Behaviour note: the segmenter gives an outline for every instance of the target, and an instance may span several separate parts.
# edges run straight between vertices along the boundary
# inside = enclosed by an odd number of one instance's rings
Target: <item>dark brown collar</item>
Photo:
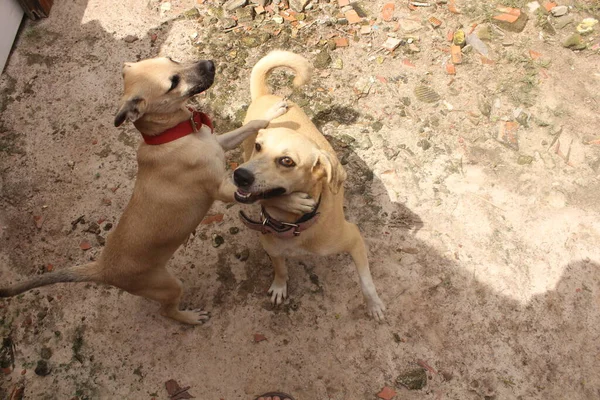
[[[270,216],[261,205],[261,221],[255,221],[251,219],[242,211],[239,212],[241,221],[249,228],[253,230],[259,231],[264,234],[272,234],[280,238],[291,238],[299,236],[301,232],[308,229],[317,222],[319,215],[318,208],[321,200],[320,197],[313,211],[302,216],[298,220],[293,223],[288,223],[279,221]]]

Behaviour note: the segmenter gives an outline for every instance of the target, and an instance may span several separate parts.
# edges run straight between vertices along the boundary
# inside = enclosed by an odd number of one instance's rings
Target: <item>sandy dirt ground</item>
[[[261,13],[245,23],[252,7],[226,12],[219,2],[189,0],[157,1],[74,0],[56,2],[49,19],[25,24],[0,82],[0,281],[2,285],[98,257],[104,239],[130,197],[136,173],[135,151],[140,137],[131,124],[116,129],[112,124],[122,90],[121,63],[161,54],[182,60],[213,59],[219,65],[215,85],[193,103],[213,116],[219,133],[240,125],[249,101],[249,72],[258,59],[273,48],[285,48],[306,56],[317,66],[312,83],[292,93],[287,73],[277,72],[271,81],[279,93],[292,95],[334,145],[348,172],[346,206],[348,219],[359,225],[367,243],[374,281],[387,308],[387,320],[380,324],[368,319],[354,267],[348,255],[290,260],[289,300],[274,310],[266,294],[273,271],[255,233],[247,231],[237,218],[240,205],[215,204],[209,215],[217,216],[201,226],[169,264],[185,285],[184,305],[212,311],[211,321],[194,329],[159,317],[156,304],[110,287],[92,284],[61,284],[0,301],[1,368],[0,399],[169,399],[164,383],[173,378],[199,400],[249,400],[266,391],[284,390],[299,400],[374,400],[385,387],[396,392],[394,399],[600,399],[600,77],[600,25],[581,39],[587,48],[576,51],[563,46],[583,17],[600,17],[598,2],[564,1],[569,13],[561,18],[530,10],[525,1],[490,2],[462,0],[409,10],[408,1],[396,1],[391,21],[383,21],[384,0],[355,2],[362,23],[345,24],[337,1],[313,1],[305,12],[279,19]],[[462,61],[451,76],[446,69],[451,56],[447,34],[462,27],[469,33],[473,26],[489,52],[484,59],[472,44],[462,49]],[[492,23],[496,4],[521,7],[529,19],[522,33]],[[393,53],[379,49],[390,35],[403,41]],[[409,374],[422,379],[416,390],[404,387]],[[240,162],[239,150],[228,154],[231,163]],[[433,15],[443,23],[436,29],[428,19]],[[245,206],[256,215],[258,206]]]

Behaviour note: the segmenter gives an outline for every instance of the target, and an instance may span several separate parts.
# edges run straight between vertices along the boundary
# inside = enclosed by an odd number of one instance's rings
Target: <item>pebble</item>
[[[283,24],[284,20],[282,16],[278,15],[274,15],[272,19],[275,22],[279,24]]]
[[[217,248],[221,246],[225,241],[223,237],[217,234],[213,234],[212,237],[212,243],[213,247]]]
[[[124,37],[123,40],[124,41],[127,43],[132,43],[140,39],[137,36],[133,35],[128,35]]]
[[[39,360],[37,363],[34,373],[39,376],[46,376],[50,374],[51,370],[51,369],[48,365],[47,361],[43,360]]]
[[[237,21],[232,18],[223,18],[221,22],[223,26],[224,29],[229,29],[234,27],[237,25]]]
[[[331,62],[332,61],[331,57],[327,51],[321,51],[321,52],[316,55],[318,56],[316,56],[313,64],[315,68],[322,69],[326,68]]]
[[[249,257],[250,254],[249,249],[245,248],[242,251],[238,252],[236,252],[235,257],[240,261],[246,261]]]
[[[53,354],[52,350],[48,347],[43,347],[41,350],[40,354],[42,359],[47,360],[51,358]]]
[[[410,390],[420,390],[426,385],[427,381],[427,375],[424,369],[419,368],[406,371],[397,377],[396,384],[404,386]]]
[[[229,0],[225,2],[223,6],[226,10],[231,11],[232,11],[238,8],[245,6],[247,2],[247,0]]]
[[[555,17],[559,17],[567,14],[569,10],[567,6],[562,5],[560,6],[556,6],[552,8],[550,12]]]
[[[289,3],[291,9],[297,12],[302,12],[310,1],[311,0],[290,0]]]
[[[229,233],[233,235],[237,234],[238,232],[239,234],[240,229],[237,227],[230,227],[229,229]]]

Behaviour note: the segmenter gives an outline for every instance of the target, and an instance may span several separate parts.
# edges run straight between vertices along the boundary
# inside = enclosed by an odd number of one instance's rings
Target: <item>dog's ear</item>
[[[322,150],[318,152],[312,167],[312,172],[316,177],[317,179],[326,178],[330,189],[332,193],[337,194],[342,186],[343,182],[345,181],[347,176],[345,170],[336,157],[328,152]]]
[[[124,101],[121,106],[115,118],[114,123],[115,127],[119,127],[122,124],[128,119],[133,122],[140,118],[144,113],[146,103],[143,99],[138,97],[134,97],[134,98]]]

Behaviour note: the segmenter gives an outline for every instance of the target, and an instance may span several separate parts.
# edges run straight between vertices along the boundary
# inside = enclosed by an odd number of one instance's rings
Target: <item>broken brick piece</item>
[[[461,47],[456,45],[452,45],[451,47],[451,51],[452,63],[455,64],[461,64],[462,62],[462,54]]]
[[[349,4],[349,0],[338,0],[338,4],[340,8],[341,7],[348,6]]]
[[[351,24],[361,23],[362,19],[355,10],[350,10],[345,12],[345,17],[348,21]]]
[[[456,74],[456,70],[455,65],[451,63],[447,63],[446,66],[446,71],[448,75],[454,75]]]
[[[349,45],[349,41],[347,38],[343,37],[335,37],[334,40],[336,47],[348,47]]]
[[[493,17],[494,20],[511,23],[513,23],[517,21],[519,17],[516,15],[508,13],[502,13],[504,14],[497,15]]]
[[[387,22],[391,21],[392,20],[395,8],[395,4],[393,3],[388,3],[383,6],[382,11],[382,19]]]

